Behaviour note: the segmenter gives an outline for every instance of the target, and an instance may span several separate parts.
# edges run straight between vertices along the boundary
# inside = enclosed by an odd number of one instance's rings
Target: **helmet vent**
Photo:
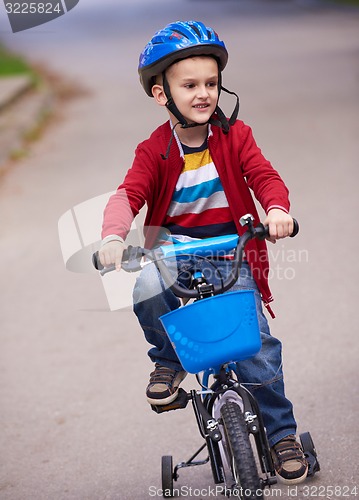
[[[196,26],[193,24],[189,24],[189,25],[195,32],[200,39],[201,37],[201,33],[197,26]]]
[[[177,29],[172,29],[173,36],[172,34],[170,37],[171,39],[172,37],[172,36],[177,38],[188,38],[184,33]],[[181,36],[179,37],[177,37],[175,34],[176,33]]]

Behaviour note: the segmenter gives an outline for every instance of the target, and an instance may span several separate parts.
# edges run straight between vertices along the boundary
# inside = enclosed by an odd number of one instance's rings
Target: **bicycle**
[[[255,397],[238,379],[236,373],[236,363],[253,356],[260,350],[261,344],[253,290],[228,291],[238,279],[246,244],[253,238],[267,238],[269,229],[261,224],[255,227],[252,215],[248,214],[239,221],[248,228],[241,237],[236,234],[171,245],[164,245],[151,251],[138,247],[129,247],[124,251],[122,267],[127,272],[137,271],[150,262],[155,263],[164,281],[176,295],[187,301],[194,298],[194,302],[164,315],[160,319],[174,347],[184,369],[195,376],[201,388],[187,392],[181,387],[175,401],[165,406],[151,406],[155,412],[160,413],[185,408],[191,400],[199,431],[205,443],[186,461],[180,462],[173,468],[173,456],[163,456],[161,463],[162,492],[164,497],[173,497],[174,483],[179,477],[178,471],[183,468],[210,463],[215,485],[224,485],[222,492],[228,496],[232,494],[243,499],[262,499],[264,488],[274,485],[277,481],[263,420]],[[207,259],[219,252],[227,253],[233,250],[232,271],[226,280],[217,285],[208,282],[198,267],[192,271],[192,286],[185,289],[172,275],[165,262],[172,258],[182,258],[194,255]],[[308,476],[314,475],[320,468],[315,447],[309,431],[299,436],[309,466]],[[112,271],[114,267],[102,268],[94,253],[93,264],[103,274]],[[207,446],[208,456],[202,460],[196,459]],[[294,220],[294,231],[291,238],[299,232],[298,222]],[[200,333],[204,329],[206,333],[205,340]],[[236,315],[229,314],[236,307]],[[209,385],[211,375],[214,381]]]

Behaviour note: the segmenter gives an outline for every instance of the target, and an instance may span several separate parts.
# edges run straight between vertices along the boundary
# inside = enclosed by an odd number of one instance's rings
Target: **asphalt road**
[[[229,48],[230,60],[224,75],[225,86],[241,93],[241,118],[252,126],[257,142],[285,179],[291,191],[292,213],[302,224],[299,237],[271,246],[276,319],[270,322],[273,333],[283,340],[287,394],[293,401],[300,432],[310,430],[318,448],[322,471],[295,490],[275,486],[268,498],[353,498],[359,495],[358,378],[358,237],[357,232],[359,128],[359,10],[326,7],[315,2],[214,0],[146,1],[124,1],[80,2],[70,13],[46,25],[12,35],[4,11],[0,9],[0,40],[64,75],[88,91],[66,105],[60,118],[32,148],[30,155],[15,166],[0,183],[1,256],[0,377],[0,499],[5,500],[103,500],[159,498],[161,454],[173,454],[175,463],[187,459],[200,443],[191,409],[160,415],[153,414],[145,401],[144,390],[152,367],[146,355],[147,346],[130,308],[110,313],[101,283],[96,275],[71,273],[64,267],[57,230],[58,219],[71,207],[116,188],[131,163],[135,146],[167,117],[141,90],[136,73],[139,52],[156,29],[177,18],[196,18],[214,26]],[[181,472],[178,486],[185,495],[203,499],[215,496],[209,465]],[[183,386],[192,388],[195,379],[188,377]]]

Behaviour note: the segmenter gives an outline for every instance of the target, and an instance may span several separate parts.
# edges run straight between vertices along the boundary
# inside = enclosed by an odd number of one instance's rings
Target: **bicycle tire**
[[[246,423],[242,412],[238,404],[232,401],[228,401],[220,408],[223,430],[221,439],[225,440],[224,447],[233,476],[235,483],[236,493],[242,500],[255,500],[263,498],[263,492],[254,455],[250,441]]]
[[[162,487],[163,497],[167,498],[169,497],[173,497],[173,461],[172,456],[162,456],[161,463],[161,471]]]

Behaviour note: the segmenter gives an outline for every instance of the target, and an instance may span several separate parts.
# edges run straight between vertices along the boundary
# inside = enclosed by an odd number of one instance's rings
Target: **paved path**
[[[4,17],[0,21],[1,37],[35,61],[41,61],[87,87],[89,93],[67,105],[62,117],[32,149],[30,156],[15,166],[0,184],[1,255],[0,454],[0,499],[5,500],[148,499],[160,486],[159,466],[161,454],[173,454],[176,462],[188,458],[199,442],[191,410],[158,416],[149,410],[143,395],[151,365],[145,354],[147,347],[130,309],[110,313],[101,285],[96,275],[72,274],[64,270],[57,232],[57,221],[70,207],[115,188],[131,163],[134,148],[165,116],[142,92],[136,77],[137,54],[155,29],[176,18],[197,18],[215,26],[228,45],[231,57],[224,78],[226,87],[240,91],[242,106],[241,117],[253,127],[258,143],[282,174],[291,189],[293,213],[301,223],[301,237],[271,247],[276,318],[271,324],[273,332],[283,340],[287,393],[294,402],[300,431],[311,430],[320,454],[322,473],[296,490],[276,487],[271,496],[290,498],[346,498],[358,484],[358,330],[356,318],[358,291],[358,238],[356,234],[358,206],[358,141],[359,109],[358,83],[359,11],[319,7],[311,2],[165,0],[118,2],[80,2],[73,11],[43,27],[12,35]],[[181,472],[179,487],[205,488],[191,492],[198,498],[213,497],[210,467]],[[188,377],[184,385],[190,388],[194,380]]]

